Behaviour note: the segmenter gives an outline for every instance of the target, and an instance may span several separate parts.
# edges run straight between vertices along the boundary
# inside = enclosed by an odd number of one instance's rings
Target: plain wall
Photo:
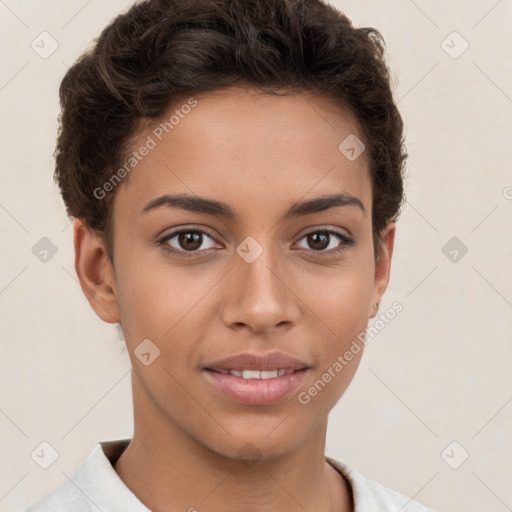
[[[369,343],[355,379],[330,416],[326,453],[358,469],[363,474],[441,511],[512,510],[512,383],[510,365],[512,358],[512,173],[510,164],[512,104],[512,1],[437,0],[339,1],[333,3],[347,13],[355,25],[378,27],[385,39],[399,107],[405,121],[409,156],[406,187],[407,201],[398,224],[391,280],[380,309],[382,313],[398,300],[404,309]],[[82,293],[73,266],[72,228],[52,177],[58,113],[58,87],[67,68],[115,15],[131,5],[131,1],[41,1],[0,2],[1,63],[0,72],[1,157],[0,220],[1,239],[0,300],[2,351],[0,363],[0,511],[21,510],[71,476],[97,441],[130,436],[133,429],[129,357],[115,327],[97,319]],[[29,455],[44,440],[56,448],[60,457],[45,471]],[[45,60],[30,47],[44,30],[58,42],[58,49]],[[32,251],[44,236],[51,240],[58,252],[44,264]],[[452,469],[465,453],[470,456],[458,469]],[[470,46],[459,56],[465,40]]]

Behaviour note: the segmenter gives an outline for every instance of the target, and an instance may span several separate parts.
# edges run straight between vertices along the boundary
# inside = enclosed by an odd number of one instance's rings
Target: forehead
[[[230,87],[211,92],[180,97],[159,119],[146,119],[145,124],[135,136],[132,149],[136,151],[144,146],[149,148],[130,173],[127,182],[118,190],[121,202],[128,198],[131,206],[140,211],[148,200],[165,193],[180,192],[211,196],[240,207],[253,205],[255,196],[267,205],[287,201],[288,196],[296,200],[308,195],[315,195],[342,190],[360,198],[370,210],[371,204],[371,186],[367,152],[363,151],[357,159],[347,158],[346,147],[355,140],[364,141],[361,129],[351,110],[320,94],[301,94],[285,91],[288,95],[266,94],[251,87]]]

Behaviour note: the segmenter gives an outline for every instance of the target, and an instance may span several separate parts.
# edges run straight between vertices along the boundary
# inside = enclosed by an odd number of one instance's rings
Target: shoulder
[[[113,464],[130,442],[129,438],[107,441],[101,441],[95,444],[88,457],[81,462],[74,474],[49,493],[28,507],[24,512],[96,512],[101,511],[108,512],[150,512],[146,508],[123,482],[114,470]]]
[[[326,460],[345,477],[351,486],[354,499],[355,512],[372,512],[376,510],[380,512],[395,512],[398,510],[405,512],[435,512],[411,498],[364,476],[357,471],[351,468],[339,461],[330,457],[326,457]]]
[[[83,493],[70,481],[66,481],[46,495],[28,507],[24,512],[89,512],[95,509],[89,505],[89,501]]]
[[[113,468],[104,450],[112,456],[112,449],[120,450],[126,446],[127,440],[116,440],[118,441],[96,443],[89,454],[79,465],[72,477],[65,480],[50,492],[29,506],[24,512],[86,512],[102,510],[106,510],[113,507],[107,507],[111,501],[121,501],[123,487]]]

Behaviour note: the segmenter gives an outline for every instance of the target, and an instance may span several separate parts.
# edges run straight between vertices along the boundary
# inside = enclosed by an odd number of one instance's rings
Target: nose
[[[294,291],[292,272],[286,265],[285,257],[278,261],[278,257],[265,248],[261,254],[250,264],[237,254],[235,258],[235,267],[227,276],[223,317],[225,324],[232,329],[249,329],[254,334],[266,334],[277,328],[284,329],[289,328],[297,322],[300,313],[298,299]]]

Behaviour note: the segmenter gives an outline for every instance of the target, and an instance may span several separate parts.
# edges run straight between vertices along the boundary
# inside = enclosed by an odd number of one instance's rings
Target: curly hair
[[[385,61],[385,43],[379,31],[371,27],[355,28],[344,14],[323,0],[142,0],[117,16],[101,33],[65,74],[59,89],[60,101],[59,130],[55,152],[56,165],[54,178],[59,187],[69,216],[80,219],[103,238],[109,258],[113,261],[111,218],[111,199],[116,189],[98,200],[94,191],[108,180],[130,152],[132,142],[142,122],[162,116],[176,99],[188,95],[241,84],[254,86],[263,92],[272,93],[272,88],[317,92],[350,109],[354,114],[364,134],[372,185],[372,228],[376,258],[381,232],[389,222],[397,219],[404,201],[403,174],[407,154],[405,149],[402,118],[393,99],[389,70]]]

